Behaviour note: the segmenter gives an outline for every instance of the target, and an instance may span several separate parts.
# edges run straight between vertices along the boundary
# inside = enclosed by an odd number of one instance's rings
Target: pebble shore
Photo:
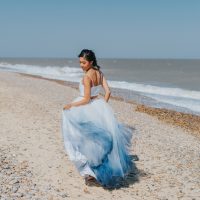
[[[137,105],[136,111],[143,112],[155,117],[167,123],[179,126],[181,127],[190,133],[200,138],[200,116],[184,113],[171,110],[157,108],[153,108],[145,105]]]
[[[25,199],[37,199],[42,196],[39,196],[40,190],[37,185],[36,183],[33,183],[31,178],[33,174],[32,173],[28,168],[28,163],[27,161],[19,162],[17,161],[16,156],[15,154],[11,154],[11,150],[9,149],[12,147],[0,147],[0,176],[1,180],[0,197],[1,200],[13,199],[17,199],[22,197]]]
[[[109,103],[113,109],[118,120],[132,127],[133,131],[133,138],[131,150],[131,155],[137,155],[139,160],[135,161],[136,167],[119,189],[107,190],[101,187],[91,186],[86,186],[83,177],[80,176],[65,152],[61,132],[61,114],[63,106],[78,96],[78,90],[72,87],[63,82],[52,81],[40,78],[8,72],[0,72],[0,125],[1,129],[0,134],[0,200],[18,200],[40,199],[45,200],[78,199],[82,200],[109,199],[114,200],[119,199],[128,200],[132,199],[137,200],[169,200],[173,199],[182,200],[198,200],[200,196],[200,139],[194,134],[192,128],[185,128],[176,124],[166,122],[166,121],[138,109],[140,105],[123,102],[112,97]],[[162,115],[162,109],[159,114],[155,116]]]

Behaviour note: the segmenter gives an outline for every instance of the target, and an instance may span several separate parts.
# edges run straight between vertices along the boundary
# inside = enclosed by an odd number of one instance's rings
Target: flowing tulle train
[[[132,135],[132,130],[123,124],[119,123],[116,119],[110,105],[102,98],[98,98],[90,101],[88,104],[76,107],[73,107],[69,110],[62,110],[62,132],[65,149],[70,159],[75,165],[82,176],[90,175],[96,178],[100,184],[106,187],[114,187],[119,184],[119,181],[127,175],[133,167],[133,163],[129,154]],[[73,101],[79,101],[83,97],[78,97]]]

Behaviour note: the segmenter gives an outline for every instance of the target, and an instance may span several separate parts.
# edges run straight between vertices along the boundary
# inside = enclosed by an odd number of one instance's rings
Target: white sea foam
[[[123,81],[124,82],[116,81],[112,81],[108,82],[114,87],[123,89],[127,89],[144,93],[152,94],[156,94],[160,95],[177,97],[190,98],[200,100],[200,91],[184,90],[186,89],[176,88],[162,87],[150,85],[144,84],[130,83]]]
[[[10,71],[20,72],[28,74],[37,75],[39,75],[43,77],[48,78],[62,80],[77,82],[79,81],[82,75],[83,74],[81,69],[79,68],[75,68],[66,66],[62,67],[52,66],[40,66],[32,65],[14,64],[4,63],[0,63],[0,69],[2,69]]]
[[[131,83],[123,82],[109,81],[109,85],[116,88],[126,89],[139,92],[145,96],[151,97],[152,98],[160,102],[165,103],[184,108],[186,108],[192,111],[197,114],[200,114],[200,91],[194,91],[178,88],[161,87],[157,86],[143,84]]]
[[[153,98],[160,102],[167,103],[172,105],[181,107],[189,109],[195,112],[200,113],[200,91],[195,91],[178,88],[162,87],[146,84],[131,83],[124,81],[111,81],[107,80],[110,86],[115,88],[126,89],[138,92],[145,96]],[[43,77],[48,78],[68,81],[79,82],[83,74],[82,69],[73,67],[66,66],[62,67],[52,66],[44,66],[28,65],[18,64],[0,63],[0,69],[10,71],[21,72],[34,75],[39,75]]]
[[[196,99],[188,98],[172,97],[170,96],[156,95],[152,94],[152,95],[147,94],[146,96],[152,97],[152,98],[157,100],[158,101],[169,104],[180,107],[190,109],[188,110],[194,111],[192,112],[200,115],[200,100]]]

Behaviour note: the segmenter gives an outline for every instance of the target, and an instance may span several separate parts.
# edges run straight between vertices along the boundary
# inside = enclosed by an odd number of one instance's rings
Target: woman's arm
[[[69,109],[73,106],[79,106],[84,105],[88,103],[89,103],[91,94],[91,86],[90,82],[91,82],[90,78],[89,78],[86,76],[85,75],[83,79],[84,87],[84,96],[82,100],[76,102],[72,102],[72,103],[66,105],[66,107],[65,105],[63,109]]]
[[[103,75],[102,87],[103,86],[105,93],[105,94],[104,98],[106,102],[108,102],[111,94],[111,92],[106,79]]]

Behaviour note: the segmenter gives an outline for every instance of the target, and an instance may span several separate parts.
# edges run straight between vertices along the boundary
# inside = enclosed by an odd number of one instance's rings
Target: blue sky
[[[0,57],[76,57],[79,52],[84,48],[94,49],[98,57],[107,58],[200,58],[200,0],[0,0]]]

